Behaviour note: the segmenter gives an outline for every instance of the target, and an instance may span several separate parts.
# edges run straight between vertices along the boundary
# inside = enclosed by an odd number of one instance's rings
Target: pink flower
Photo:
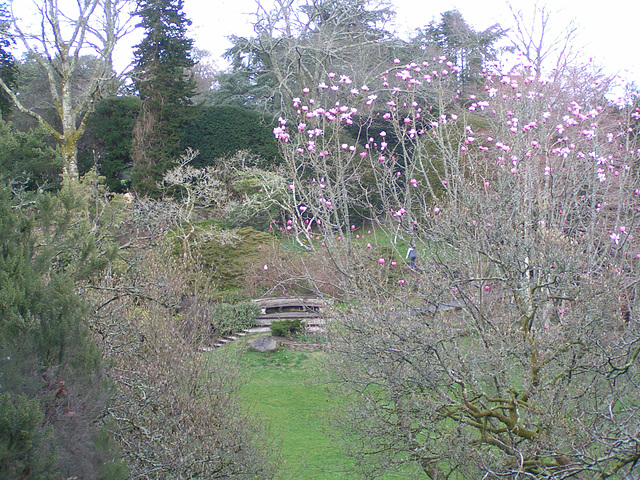
[[[378,261],[378,262],[380,265],[384,265],[385,261],[385,259],[384,258],[380,258]]]
[[[322,247],[325,247],[325,243],[323,241],[321,244]]]
[[[351,228],[351,230],[355,230],[356,226],[355,228],[355,225],[352,225]]]
[[[267,267],[269,266],[265,264],[263,268],[264,271],[267,271],[269,267]]]
[[[261,244],[259,247],[258,245],[258,249],[261,250],[262,248]]]
[[[396,266],[397,265],[395,261],[393,262],[391,262],[391,266]]]
[[[484,289],[485,291],[489,291],[490,289],[491,288],[487,285],[485,285]]]
[[[371,248],[371,244],[369,243],[367,243],[366,248],[370,249]]]
[[[405,281],[406,280],[401,279],[399,281],[398,279],[398,283],[401,285],[404,285]]]

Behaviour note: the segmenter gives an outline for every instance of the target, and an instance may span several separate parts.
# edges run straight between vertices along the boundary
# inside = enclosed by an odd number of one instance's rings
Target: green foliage
[[[186,37],[187,29],[191,22],[183,12],[184,0],[139,0],[136,15],[141,18],[138,26],[144,29],[145,35],[134,51],[135,68],[133,76],[136,87],[143,101],[152,99],[155,109],[159,107],[158,103],[166,101],[165,108],[190,104],[190,98],[194,95],[195,83],[191,75],[185,75],[185,70],[195,66],[191,56],[193,41]]]
[[[119,456],[116,450],[106,453],[93,445],[98,428],[97,419],[108,398],[100,371],[100,354],[90,338],[87,322],[87,305],[75,292],[76,286],[71,278],[84,270],[78,264],[92,265],[99,246],[90,251],[76,242],[91,236],[80,224],[71,220],[79,214],[71,208],[81,203],[66,190],[60,191],[60,197],[48,194],[37,195],[29,210],[17,209],[16,200],[3,187],[0,191],[0,359],[0,384],[3,394],[0,401],[0,477],[7,478],[65,478],[74,473],[83,478],[106,478],[98,473],[105,462],[110,462]],[[69,228],[80,236],[64,234],[63,228]],[[67,256],[66,264],[62,266],[60,257]],[[79,251],[77,259],[72,252]]]
[[[145,36],[134,52],[135,64],[133,75],[135,86],[142,100],[141,112],[136,123],[133,148],[134,168],[132,179],[134,186],[143,193],[157,193],[156,185],[173,160],[177,158],[181,150],[180,139],[191,114],[188,108],[195,93],[195,83],[192,73],[186,74],[194,65],[191,55],[193,40],[186,38],[187,27],[191,24],[183,12],[183,0],[140,0],[138,4],[137,16],[141,18],[139,26],[145,30]]]
[[[183,148],[190,147],[201,152],[193,165],[198,167],[216,164],[215,160],[235,154],[238,150],[246,150],[260,158],[262,163],[244,166],[251,167],[264,167],[276,163],[279,158],[278,148],[272,131],[274,124],[270,118],[250,110],[237,106],[225,105],[202,107],[193,121],[186,129],[183,139]]]
[[[0,176],[20,184],[30,190],[38,188],[51,189],[57,189],[61,181],[60,175],[62,170],[62,158],[48,142],[49,134],[41,127],[36,127],[26,132],[21,132],[14,129],[11,123],[7,123],[0,119]]]
[[[260,313],[260,309],[256,303],[252,302],[243,302],[236,304],[223,303],[213,306],[211,312],[211,317],[213,318],[212,327],[215,336],[220,337],[239,332],[257,325],[256,320]]]
[[[224,290],[242,287],[245,277],[250,273],[248,270],[253,262],[261,258],[262,254],[258,247],[262,245],[271,245],[272,237],[267,233],[257,231],[249,226],[231,231],[239,236],[239,240],[233,244],[221,243],[216,240],[212,240],[202,247],[199,252],[204,265],[211,269],[211,274],[214,280],[218,285],[218,290]]]
[[[289,320],[283,320],[273,321],[270,327],[272,334],[278,336],[287,337],[291,337],[291,335],[301,332],[304,328],[304,323],[299,319],[291,319]]]
[[[42,428],[44,417],[38,398],[28,398],[22,395],[12,395],[4,392],[0,397],[0,476],[6,479],[15,478],[52,479],[56,477],[53,471],[56,461],[55,455],[46,444],[51,429]]]
[[[87,130],[79,147],[79,159],[81,172],[88,172],[94,165],[94,153],[97,153],[97,166],[101,175],[105,177],[106,184],[111,192],[123,192],[129,180],[126,171],[132,166],[131,150],[134,124],[140,111],[140,97],[128,96],[122,97],[109,97],[98,102],[88,123]]]
[[[461,70],[460,80],[463,87],[467,87],[471,83],[478,83],[482,76],[482,69],[487,63],[497,58],[498,49],[494,44],[506,35],[506,31],[499,24],[495,24],[483,31],[475,31],[465,20],[459,11],[451,10],[441,14],[441,19],[439,23],[432,21],[414,41],[420,43],[423,50],[432,45],[439,48],[449,60]]]

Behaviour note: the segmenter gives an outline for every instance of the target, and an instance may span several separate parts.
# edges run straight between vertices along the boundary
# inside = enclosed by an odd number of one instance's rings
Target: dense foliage
[[[135,128],[133,153],[134,163],[133,179],[140,191],[147,193],[155,191],[155,186],[171,163],[180,153],[180,138],[190,113],[187,108],[191,103],[191,98],[195,93],[195,81],[189,72],[194,63],[191,57],[193,41],[186,36],[187,27],[191,24],[183,12],[183,0],[139,0],[136,14],[140,19],[139,25],[144,31],[144,38],[134,51],[134,70],[132,75],[135,88],[140,97],[142,104]]]
[[[507,71],[499,65],[501,26],[476,32],[457,11],[449,11],[405,41],[389,30],[390,6],[364,0],[297,0],[259,9],[252,38],[232,37],[231,69],[218,77],[212,105],[194,105],[194,64],[183,0],[138,0],[136,14],[145,37],[136,48],[131,97],[113,97],[110,57],[122,0],[78,2],[78,17],[65,13],[55,0],[39,0],[43,31],[25,36],[60,54],[49,58],[36,47],[18,65],[23,81],[19,98],[11,88],[14,70],[0,4],[0,85],[20,111],[40,125],[33,129],[17,114],[13,124],[0,122],[0,176],[7,186],[0,189],[0,475],[4,478],[277,478],[273,443],[236,396],[243,375],[234,349],[205,355],[215,338],[254,325],[258,307],[247,298],[269,295],[317,295],[335,300],[326,348],[333,382],[349,401],[334,417],[359,473],[369,479],[398,471],[433,480],[479,478],[633,478],[640,467],[638,292],[640,191],[637,92],[614,103],[608,99],[612,82],[590,65],[569,64],[564,50],[550,78],[543,69],[550,50],[520,27],[516,43],[540,46],[522,65],[510,58]],[[58,20],[94,38],[89,44],[66,44],[61,31],[44,32]],[[285,334],[302,326],[297,322],[274,323],[272,332]],[[108,43],[95,57],[84,54],[102,38]],[[83,135],[82,173],[77,175],[76,150]]]
[[[2,387],[0,398],[0,475],[4,478],[24,478],[51,479],[75,475],[94,478],[125,478],[126,470],[119,461],[119,454],[98,421],[109,397],[101,363],[100,353],[90,336],[87,321],[88,305],[76,295],[71,275],[60,264],[57,255],[59,245],[51,244],[44,248],[40,231],[46,225],[38,213],[52,209],[51,198],[41,198],[30,211],[18,210],[7,189],[0,190],[0,338],[0,380]]]
[[[41,189],[46,190],[58,188],[61,180],[60,176],[63,160],[57,151],[48,142],[49,133],[41,127],[37,127],[27,132],[19,131],[10,123],[0,120],[0,177],[30,189]]]
[[[95,111],[90,118],[87,128],[87,133],[80,144],[79,153],[81,171],[85,173],[95,166],[105,179],[106,184],[111,192],[122,192],[130,186],[132,161],[131,152],[134,126],[140,110],[140,98],[132,96],[107,97],[96,104]]]
[[[216,165],[216,161],[232,155],[241,150],[245,150],[253,154],[259,163],[246,166],[273,167],[278,163],[279,153],[272,131],[274,123],[271,119],[257,112],[240,107],[228,105],[220,105],[208,107],[200,107],[196,116],[187,126],[182,141],[184,146],[199,151],[199,156],[194,162],[194,166]]]

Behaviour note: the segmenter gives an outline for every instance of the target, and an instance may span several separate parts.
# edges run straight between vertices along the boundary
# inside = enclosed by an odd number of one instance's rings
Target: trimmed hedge
[[[261,163],[257,165],[249,165],[263,168],[278,163],[280,158],[277,143],[273,134],[274,120],[255,112],[238,106],[226,105],[218,106],[202,107],[191,124],[186,129],[182,142],[184,148],[190,147],[200,152],[193,165],[197,167],[215,165],[216,160],[235,154],[238,150],[246,150],[260,157]]]

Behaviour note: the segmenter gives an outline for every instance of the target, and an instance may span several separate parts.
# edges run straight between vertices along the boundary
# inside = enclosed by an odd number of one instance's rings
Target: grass
[[[342,455],[331,436],[326,420],[334,409],[339,407],[339,401],[329,395],[325,387],[318,381],[317,376],[322,367],[323,352],[303,352],[281,349],[277,352],[264,354],[248,351],[243,358],[250,379],[241,390],[241,395],[245,404],[252,406],[259,415],[270,424],[272,434],[279,438],[283,457],[281,479],[300,479],[317,480],[350,478],[349,472],[353,470],[353,464],[348,457]]]
[[[323,362],[326,354],[321,351],[304,352],[282,348],[276,352],[268,353],[247,352],[242,359],[249,379],[241,390],[242,401],[269,424],[271,433],[281,442],[282,470],[278,480],[345,480],[354,478],[354,461],[343,453],[330,424],[330,420],[343,405],[343,399],[333,397],[324,383]],[[401,480],[407,476],[399,474],[386,476],[383,480]]]

